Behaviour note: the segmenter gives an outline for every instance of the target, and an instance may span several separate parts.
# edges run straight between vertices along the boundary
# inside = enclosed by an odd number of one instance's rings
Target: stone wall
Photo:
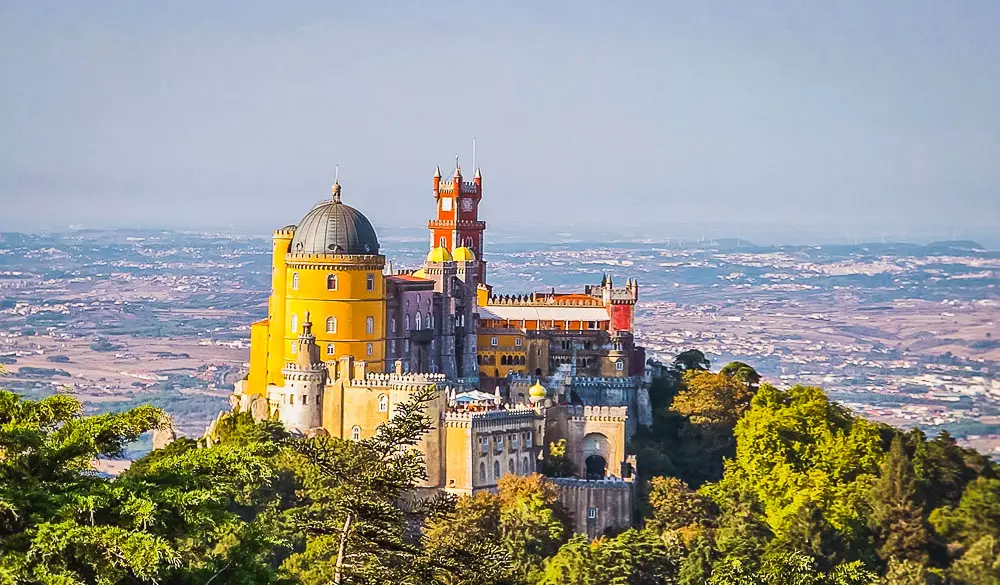
[[[618,532],[632,527],[634,495],[633,482],[614,479],[591,481],[573,478],[559,478],[549,480],[555,484],[559,501],[566,509],[570,515],[574,532],[587,535],[590,540],[608,532]]]

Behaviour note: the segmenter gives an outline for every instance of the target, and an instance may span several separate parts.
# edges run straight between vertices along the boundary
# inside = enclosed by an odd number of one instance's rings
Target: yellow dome
[[[453,260],[452,256],[446,248],[442,247],[435,247],[430,251],[426,257],[426,262],[433,262],[437,263],[454,261]]]
[[[529,388],[529,397],[533,400],[539,400],[543,399],[547,397],[547,392],[546,388],[536,381],[534,385]]]
[[[455,249],[453,256],[454,260],[458,262],[472,262],[476,261],[476,256],[474,252],[468,247],[463,246]]]

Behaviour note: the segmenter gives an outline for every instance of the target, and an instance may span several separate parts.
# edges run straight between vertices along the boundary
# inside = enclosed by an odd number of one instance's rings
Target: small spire
[[[476,167],[474,178],[478,179],[482,179],[482,176],[481,171],[479,167]]]
[[[341,203],[341,187],[339,183],[339,165],[336,165],[335,178],[335,182],[332,188],[332,198],[335,203]]]
[[[440,168],[441,167],[437,166],[436,167],[434,175],[434,178],[440,178],[442,177]]]

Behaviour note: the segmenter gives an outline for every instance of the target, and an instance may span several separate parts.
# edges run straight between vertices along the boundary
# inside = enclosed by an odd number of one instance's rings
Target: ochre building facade
[[[356,440],[370,438],[414,392],[433,387],[438,398],[427,407],[436,427],[420,444],[429,468],[425,489],[465,494],[494,489],[502,475],[538,473],[548,444],[564,438],[578,481],[561,489],[589,514],[599,513],[579,502],[614,502],[614,511],[597,522],[576,521],[589,532],[624,523],[623,506],[631,506],[632,461],[627,454],[627,437],[634,425],[634,394],[566,390],[575,378],[610,388],[642,384],[644,353],[633,341],[633,326],[639,286],[633,278],[617,289],[609,276],[577,293],[538,291],[521,294],[499,294],[488,282],[484,253],[486,224],[479,216],[484,181],[478,168],[472,181],[464,181],[460,167],[446,181],[438,168],[433,177],[434,218],[428,222],[430,247],[421,267],[391,271],[371,223],[361,212],[343,202],[340,184],[297,223],[273,231],[272,285],[267,318],[252,324],[249,373],[237,386],[233,405],[283,422],[290,430]]]

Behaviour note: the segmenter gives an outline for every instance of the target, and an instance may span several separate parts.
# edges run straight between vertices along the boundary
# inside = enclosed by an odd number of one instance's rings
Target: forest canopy
[[[958,445],[946,432],[930,438],[918,430],[901,430],[862,419],[833,401],[819,388],[803,386],[780,389],[767,383],[748,365],[737,361],[714,373],[700,351],[688,350],[649,388],[654,422],[634,435],[630,449],[638,455],[636,527],[590,540],[575,534],[552,484],[540,475],[502,477],[496,493],[418,498],[414,489],[424,477],[424,461],[415,446],[431,425],[422,408],[434,392],[418,393],[369,439],[354,441],[288,434],[278,422],[254,421],[248,412],[224,415],[209,442],[182,438],[143,457],[116,479],[92,472],[94,459],[118,457],[137,437],[168,424],[163,412],[148,405],[100,416],[84,416],[79,401],[61,394],[35,401],[0,391],[0,579],[3,583],[352,584],[384,583],[497,584],[771,584],[1000,585],[1000,480],[990,459]],[[557,476],[571,472],[555,461],[544,468]]]

